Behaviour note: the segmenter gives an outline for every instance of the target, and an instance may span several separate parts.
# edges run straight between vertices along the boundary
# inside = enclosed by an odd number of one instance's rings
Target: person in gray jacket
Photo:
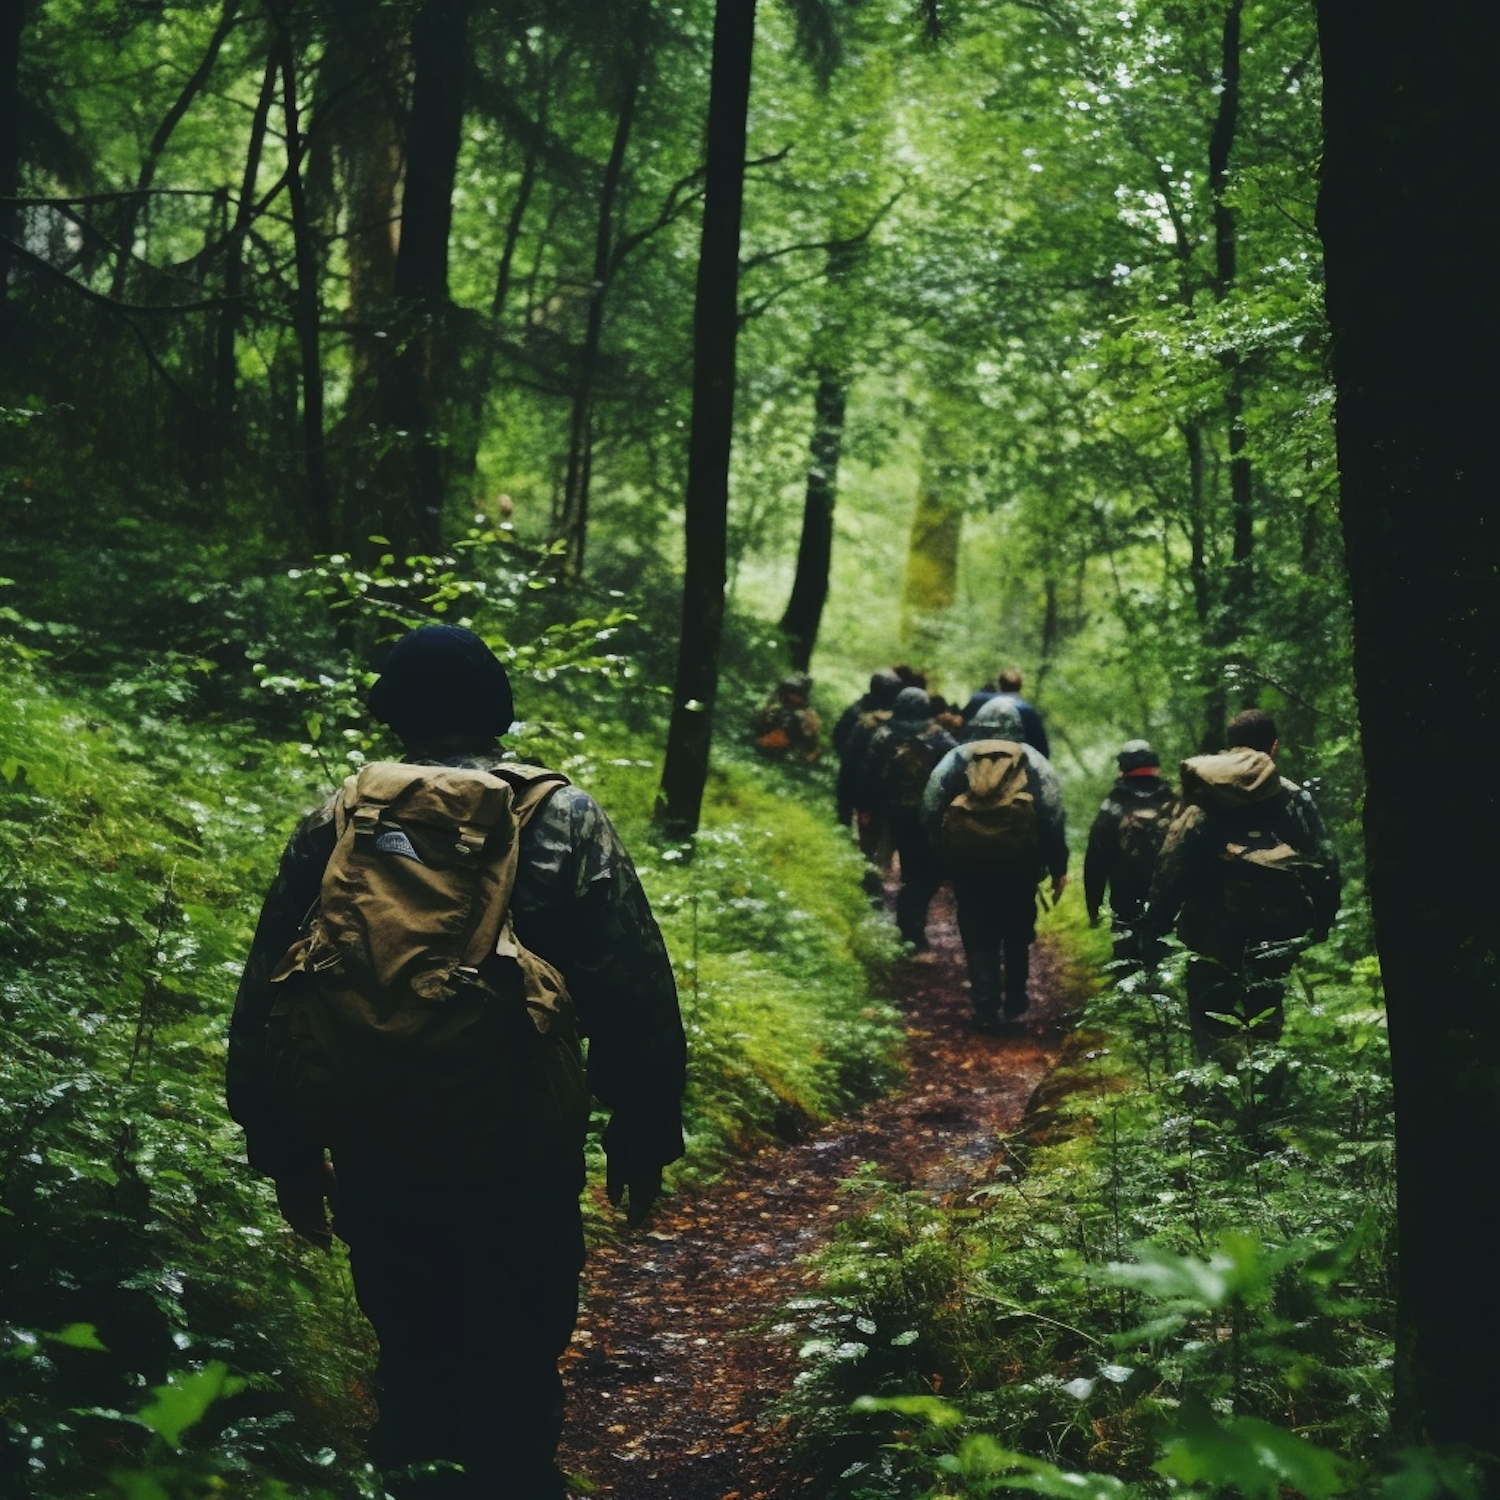
[[[997,697],[981,705],[968,725],[965,741],[948,753],[934,769],[924,797],[924,814],[941,862],[947,860],[944,825],[955,802],[970,791],[970,769],[976,758],[995,753],[1019,764],[1024,782],[1022,801],[1030,804],[1026,817],[1035,822],[1023,854],[1016,860],[998,858],[988,870],[980,863],[950,868],[960,933],[969,973],[976,1028],[987,1033],[998,1030],[1002,1019],[1015,1020],[1029,1007],[1030,948],[1035,937],[1037,884],[1049,877],[1054,903],[1066,886],[1068,855],[1060,787],[1050,762],[1025,740],[1021,717],[1010,698]]]

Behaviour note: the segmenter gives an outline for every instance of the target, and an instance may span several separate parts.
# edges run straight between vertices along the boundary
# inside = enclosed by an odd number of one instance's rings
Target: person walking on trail
[[[1101,805],[1090,831],[1083,874],[1085,900],[1091,927],[1096,927],[1107,893],[1114,936],[1114,959],[1124,963],[1139,959],[1137,929],[1148,898],[1160,848],[1178,804],[1171,784],[1161,777],[1158,756],[1146,740],[1130,740],[1117,754],[1118,778]]]
[[[931,771],[957,742],[932,719],[929,695],[919,688],[903,688],[895,700],[891,718],[871,739],[856,780],[856,801],[873,808],[889,828],[900,864],[900,886],[895,907],[899,934],[919,954],[929,951],[926,929],[928,909],[941,881],[923,816],[923,799]]]
[[[1180,941],[1195,955],[1187,965],[1186,984],[1191,1030],[1199,1057],[1208,1057],[1226,1039],[1247,1034],[1274,1042],[1283,1029],[1285,981],[1302,946],[1326,938],[1340,904],[1341,880],[1337,856],[1310,792],[1278,773],[1275,760],[1281,744],[1274,720],[1261,710],[1248,710],[1229,722],[1226,751],[1194,757],[1182,763],[1182,809],[1169,829],[1160,854],[1141,928],[1144,942],[1155,943],[1175,927]]]
[[[249,1166],[273,1179],[280,1213],[300,1236],[326,1249],[332,1232],[348,1243],[355,1296],[378,1337],[378,1418],[368,1449],[398,1500],[560,1500],[566,1489],[554,1460],[564,1415],[558,1361],[573,1331],[584,1250],[580,1204],[590,1092],[612,1111],[604,1137],[608,1198],[638,1227],[660,1191],[663,1166],[681,1156],[685,1045],[673,974],[661,934],[623,843],[599,805],[560,775],[507,758],[499,743],[515,714],[504,667],[476,634],[452,626],[423,626],[395,644],[369,697],[370,713],[397,733],[405,759],[367,765],[292,834],[263,907],[235,1005],[229,1040],[228,1109],[244,1130]],[[588,1038],[586,1073],[578,1033]]]
[[[755,748],[765,757],[800,764],[812,764],[820,758],[822,749],[820,716],[809,706],[812,678],[802,673],[793,673],[780,679],[772,697],[756,714],[753,727]]]
[[[1023,675],[1018,668],[1008,668],[999,673],[992,688],[988,684],[974,693],[962,710],[962,718],[966,724],[972,722],[979,709],[986,703],[1001,697],[1011,701],[1020,717],[1022,729],[1021,739],[1050,761],[1051,756],[1050,743],[1041,715],[1033,705],[1022,697]]]
[[[948,753],[932,772],[924,797],[924,813],[942,872],[951,877],[978,1030],[992,1033],[1027,1010],[1031,944],[1035,937],[1037,885],[1050,876],[1051,898],[1055,904],[1066,886],[1068,855],[1060,787],[1049,761],[1024,740],[1020,715],[1009,697],[997,696],[980,707],[969,724],[965,741]]]
[[[836,784],[837,817],[841,825],[853,824],[862,854],[879,872],[889,863],[889,838],[885,823],[873,807],[860,807],[856,793],[860,769],[873,739],[890,721],[896,697],[903,689],[902,679],[894,669],[881,669],[872,675],[868,695],[869,707],[859,714],[844,740]],[[875,894],[879,895],[879,877],[871,871]]]
[[[861,697],[844,709],[835,724],[830,737],[830,742],[835,754],[842,761],[846,758],[850,742],[857,729],[869,714],[884,710],[887,716],[896,695],[903,685],[897,673],[890,668],[881,668],[872,673],[868,689]],[[840,821],[847,823],[847,816]]]

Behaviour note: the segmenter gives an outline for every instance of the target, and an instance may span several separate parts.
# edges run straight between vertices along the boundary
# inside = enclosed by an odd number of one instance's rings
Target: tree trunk
[[[412,36],[413,83],[394,285],[397,308],[395,346],[382,372],[379,427],[385,449],[376,472],[381,529],[399,555],[437,552],[442,546],[445,491],[440,403],[448,357],[448,247],[458,158],[462,143],[468,26],[473,0],[426,0],[415,18]]]
[[[244,169],[234,218],[225,239],[224,302],[217,327],[215,371],[216,407],[221,443],[224,449],[238,448],[239,425],[236,419],[238,386],[237,339],[242,317],[244,243],[255,214],[257,182],[274,98],[278,68],[278,52],[274,47],[264,70],[261,89],[252,119]]]
[[[568,455],[561,509],[560,537],[565,547],[563,575],[567,581],[577,583],[583,576],[592,465],[592,434],[595,392],[601,355],[605,303],[614,267],[615,209],[639,97],[646,56],[645,26],[648,8],[638,4],[631,19],[629,49],[620,80],[620,103],[612,145],[601,180],[596,223],[595,248],[585,334],[575,372]]]
[[[829,590],[836,499],[850,375],[846,369],[820,371],[814,397],[815,420],[810,446],[802,526],[793,586],[779,628],[786,637],[793,669],[808,672]]]
[[[348,277],[349,387],[338,432],[341,467],[341,547],[360,549],[368,532],[381,529],[375,480],[379,436],[381,372],[395,339],[395,274],[409,59],[407,41],[390,9],[374,0],[352,0],[330,13],[328,40],[318,78],[317,138],[318,170],[313,176],[326,193],[321,218],[332,231],[343,220]]]
[[[320,345],[321,308],[319,282],[320,257],[307,211],[302,175],[304,146],[298,105],[295,50],[290,33],[283,28],[276,43],[280,53],[288,163],[288,188],[296,274],[294,317],[301,360],[302,429],[306,498],[300,525],[312,550],[326,552],[332,549],[335,530],[326,466],[324,435],[324,389]]]
[[[657,824],[670,838],[689,839],[697,832],[708,770],[725,602],[729,467],[732,448],[738,301],[739,247],[756,0],[717,0],[712,54],[704,214],[695,304],[693,393],[685,511],[686,559],[679,652],[666,754],[655,814]]]
[[[1500,1335],[1500,1277],[1495,1276],[1495,1142],[1500,1139],[1500,976],[1493,895],[1500,826],[1493,746],[1500,740],[1500,690],[1493,647],[1500,634],[1500,531],[1493,503],[1499,331],[1492,259],[1499,228],[1493,192],[1482,189],[1500,152],[1492,90],[1498,11],[1481,0],[1434,0],[1415,21],[1407,0],[1318,0],[1325,75],[1325,155],[1319,221],[1326,251],[1327,303],[1333,336],[1342,517],[1355,627],[1355,663],[1367,774],[1368,875],[1386,991],[1395,1086],[1398,1190],[1398,1424],[1402,1435],[1500,1450],[1500,1421],[1491,1378]]]
[[[122,207],[115,266],[110,294],[116,301],[124,299],[130,267],[134,258],[134,242],[137,223],[147,206],[157,167],[174,131],[208,81],[224,43],[236,23],[240,0],[226,0],[223,12],[197,68],[187,80],[154,134],[139,169],[134,195],[125,199]]]
[[[21,151],[20,144],[19,69],[26,6],[18,0],[0,7],[0,200],[16,196],[19,188]],[[5,241],[15,237],[18,212],[8,205],[0,205],[0,311],[4,310],[7,295],[11,258]]]
[[[924,436],[917,502],[911,529],[903,591],[900,637],[905,645],[925,650],[923,619],[946,612],[956,598],[964,506],[951,497],[952,464],[947,435],[930,422]]]

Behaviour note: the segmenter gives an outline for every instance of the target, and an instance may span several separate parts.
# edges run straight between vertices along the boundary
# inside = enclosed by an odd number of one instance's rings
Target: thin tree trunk
[[[148,202],[148,196],[158,165],[174,131],[208,81],[224,43],[236,23],[240,0],[226,0],[223,12],[197,68],[184,85],[154,134],[139,169],[134,195],[124,200],[118,236],[116,263],[112,279],[111,294],[116,300],[123,300],[130,267],[134,257],[133,248],[137,223]]]
[[[787,639],[792,667],[808,672],[829,590],[838,479],[850,378],[847,369],[821,371],[814,394],[814,428],[811,436],[802,525],[793,586],[779,628]]]
[[[616,203],[637,107],[645,61],[645,6],[637,5],[632,18],[629,56],[621,80],[621,100],[611,151],[602,176],[597,215],[594,258],[585,335],[576,370],[570,425],[569,450],[563,490],[560,535],[566,549],[563,565],[563,578],[576,584],[583,576],[589,505],[589,482],[592,470],[592,432],[595,392],[601,355],[605,303],[613,271]]]
[[[718,0],[715,16],[707,139],[706,190],[694,320],[694,373],[686,503],[686,566],[678,660],[666,754],[655,814],[657,824],[670,838],[689,839],[697,832],[708,771],[723,624],[727,562],[729,464],[732,449],[738,302],[739,249],[756,0]]]
[[[21,153],[20,138],[19,71],[26,6],[18,0],[0,7],[0,200],[15,197],[19,190]],[[18,212],[10,205],[0,205],[0,313],[4,310],[7,297],[11,258],[6,241],[15,237]]]
[[[1253,601],[1254,511],[1253,470],[1246,448],[1244,417],[1246,375],[1239,351],[1229,348],[1219,358],[1228,380],[1224,403],[1228,429],[1231,514],[1231,558],[1225,585],[1219,644],[1227,646],[1244,626]],[[1232,293],[1237,277],[1237,218],[1227,198],[1228,176],[1238,129],[1241,103],[1241,24],[1243,0],[1231,0],[1226,9],[1222,32],[1219,105],[1209,147],[1209,181],[1213,207],[1216,297],[1222,302]]]
[[[1402,1441],[1426,1438],[1500,1452],[1500,1412],[1493,1394],[1494,1351],[1500,1347],[1500,1277],[1495,1276],[1495,1143],[1500,1137],[1500,972],[1494,897],[1500,814],[1493,748],[1500,739],[1500,682],[1493,645],[1500,636],[1500,533],[1494,505],[1500,328],[1492,261],[1499,228],[1494,193],[1480,189],[1500,155],[1492,81],[1500,11],[1468,0],[1432,0],[1415,19],[1407,0],[1317,0],[1324,69],[1325,158],[1318,220],[1326,249],[1327,303],[1332,330],[1342,517],[1354,619],[1355,665],[1368,784],[1365,807],[1369,883],[1386,992],[1395,1091],[1398,1230],[1397,1424]]]
[[[326,468],[324,429],[324,389],[320,344],[319,254],[307,210],[302,174],[305,145],[301,132],[297,87],[295,51],[289,31],[281,29],[277,45],[280,54],[288,164],[288,189],[296,271],[295,322],[301,360],[302,427],[306,498],[301,526],[313,550],[329,552],[334,546],[335,527]]]
[[[254,217],[256,187],[274,98],[279,62],[278,52],[274,47],[267,61],[252,123],[235,215],[225,240],[224,305],[219,318],[216,345],[216,406],[221,440],[225,446],[237,446],[231,440],[237,429],[236,416],[238,377],[236,346],[242,318],[244,240]]]
[[[399,315],[399,338],[381,379],[381,437],[387,448],[377,471],[382,531],[399,553],[438,551],[442,547],[445,491],[440,403],[449,349],[448,255],[453,193],[462,138],[468,26],[473,0],[427,0],[417,15],[412,34],[413,84],[407,139],[407,155],[394,283]]]

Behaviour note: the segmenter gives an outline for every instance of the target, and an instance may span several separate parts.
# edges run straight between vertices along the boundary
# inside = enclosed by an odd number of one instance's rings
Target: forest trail
[[[865,1163],[888,1179],[951,1201],[996,1178],[1007,1166],[1000,1135],[1016,1130],[1034,1090],[1055,1062],[1069,1026],[1060,966],[1043,940],[1032,950],[1031,1005],[1022,1025],[999,1036],[974,1034],[963,959],[947,891],[932,905],[932,960],[900,966],[896,996],[905,1016],[909,1065],[905,1088],[856,1116],[832,1123],[798,1144],[767,1148],[734,1166],[712,1190],[694,1199],[667,1199],[644,1235],[598,1248],[590,1256],[579,1326],[563,1370],[569,1387],[568,1420],[560,1455],[565,1470],[586,1477],[601,1500],[777,1500],[810,1495],[810,1477],[796,1473],[784,1429],[769,1408],[796,1373],[796,1336],[776,1327],[781,1309],[812,1285],[802,1263],[858,1205],[840,1184]]]

